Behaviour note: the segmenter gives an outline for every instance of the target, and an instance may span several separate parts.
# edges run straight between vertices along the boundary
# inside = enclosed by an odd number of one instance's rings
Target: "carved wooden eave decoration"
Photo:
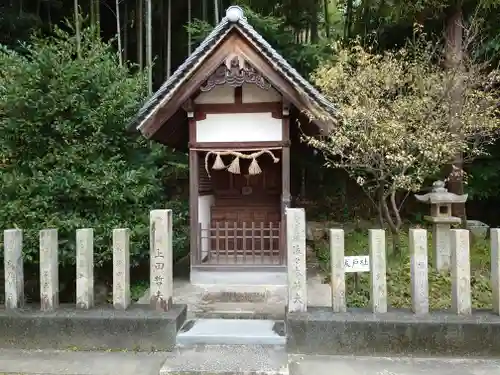
[[[271,88],[271,84],[247,62],[240,56],[232,54],[225,61],[207,80],[200,88],[200,92],[207,92],[219,85],[228,85],[232,87],[241,87],[244,83],[253,84],[264,90],[268,90]]]

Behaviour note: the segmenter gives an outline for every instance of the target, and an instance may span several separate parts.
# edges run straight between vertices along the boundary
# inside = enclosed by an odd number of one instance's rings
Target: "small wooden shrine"
[[[285,270],[284,208],[291,205],[290,181],[291,177],[290,152],[296,148],[300,152],[300,131],[323,132],[327,130],[325,124],[306,121],[299,131],[296,120],[306,111],[320,112],[328,116],[335,116],[335,108],[287,63],[250,25],[239,7],[229,7],[222,21],[142,108],[133,126],[146,137],[176,148],[188,147],[190,174],[191,268],[198,272],[214,270],[232,272],[273,269],[278,272]]]

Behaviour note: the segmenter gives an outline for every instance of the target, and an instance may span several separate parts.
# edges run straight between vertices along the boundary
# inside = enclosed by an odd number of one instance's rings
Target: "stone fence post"
[[[491,273],[492,295],[492,304],[493,310],[495,314],[500,315],[500,229],[490,229],[491,258]]]
[[[154,309],[162,311],[167,311],[170,307],[172,303],[173,291],[173,257],[172,238],[173,234],[172,227],[172,210],[168,209],[154,210],[150,212],[150,304]]]
[[[383,313],[387,312],[387,292],[386,269],[386,251],[385,230],[381,229],[369,229],[369,243],[370,265],[370,278],[371,284],[370,303],[373,313]]]
[[[469,231],[464,229],[451,229],[451,264],[452,304],[452,309],[456,314],[463,315],[470,315],[472,310],[471,303],[471,289],[470,278],[471,274],[470,269],[470,254]]]
[[[305,210],[302,208],[286,208],[285,212],[286,218],[286,240],[288,265],[287,269],[288,275],[288,302],[287,304],[288,312],[303,312],[307,311],[307,291],[306,268],[306,229]]]
[[[40,257],[40,289],[41,311],[51,311],[57,308],[59,304],[58,254],[58,233],[57,229],[46,229],[40,231],[39,235]]]
[[[130,304],[130,230],[127,228],[113,229],[113,304],[114,308],[124,310],[128,308]]]
[[[410,229],[409,236],[410,263],[411,277],[412,311],[417,314],[427,314],[429,311],[429,298],[428,275],[428,256],[427,233],[426,229]]]
[[[24,285],[23,262],[22,251],[23,247],[22,238],[22,230],[18,229],[10,229],[4,231],[4,267],[5,289],[5,308],[10,311],[24,306]]]
[[[344,257],[345,253],[344,242],[344,230],[340,229],[330,229],[330,254],[331,276],[332,307],[333,312],[346,312],[346,297],[345,272]]]
[[[77,275],[76,282],[76,304],[77,308],[88,309],[94,306],[94,258],[94,232],[92,228],[86,228],[76,230],[76,269]]]

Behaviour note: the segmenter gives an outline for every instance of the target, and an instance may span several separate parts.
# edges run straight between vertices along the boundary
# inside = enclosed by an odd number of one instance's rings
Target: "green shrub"
[[[95,260],[98,267],[111,260],[111,234],[113,228],[127,227],[131,229],[132,264],[136,264],[149,253],[149,210],[156,208],[173,207],[175,215],[174,227],[181,227],[187,225],[187,203],[181,202],[169,203],[165,194],[164,177],[169,168],[164,147],[127,132],[126,127],[144,99],[146,83],[144,74],[119,65],[116,53],[110,44],[102,41],[92,29],[81,30],[81,58],[77,58],[75,36],[60,29],[55,29],[55,36],[48,38],[34,37],[21,54],[3,47],[0,51],[0,161],[0,228],[21,228],[25,230],[24,251],[27,262],[36,262],[38,255],[38,230],[51,227],[59,230],[59,259],[63,267],[75,263],[75,229],[89,227],[95,229]],[[186,230],[178,230],[175,249],[184,252],[186,248]]]

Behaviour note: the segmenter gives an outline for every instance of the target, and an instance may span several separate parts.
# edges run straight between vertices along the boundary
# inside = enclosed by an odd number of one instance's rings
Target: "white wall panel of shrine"
[[[244,113],[222,114],[207,114],[205,119],[196,121],[196,142],[252,142],[275,141],[281,141],[283,136],[282,125],[282,120],[273,118],[271,112],[266,113]]]
[[[201,225],[202,229],[208,229],[211,224],[211,208],[214,204],[215,199],[213,195],[198,196],[198,220]],[[210,244],[207,231],[204,230],[201,243],[201,250],[202,258],[206,257],[208,254]]]

